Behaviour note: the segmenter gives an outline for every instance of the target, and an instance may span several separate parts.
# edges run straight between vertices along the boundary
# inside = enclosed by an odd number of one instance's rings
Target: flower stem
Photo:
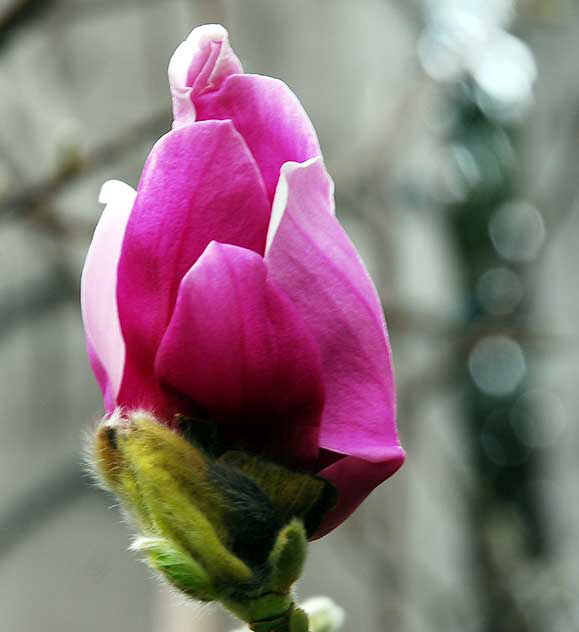
[[[296,608],[293,603],[285,614],[274,619],[264,620],[252,622],[248,628],[253,632],[309,632],[309,623],[307,614],[303,610]]]

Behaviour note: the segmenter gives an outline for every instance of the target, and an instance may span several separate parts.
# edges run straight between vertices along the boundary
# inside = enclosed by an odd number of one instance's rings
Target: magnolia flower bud
[[[327,173],[316,133],[299,100],[281,80],[245,73],[230,45],[226,29],[217,25],[199,26],[176,51],[169,65],[169,79],[174,108],[174,126],[153,146],[136,190],[116,180],[105,183],[99,200],[106,204],[87,255],[81,282],[81,302],[89,359],[103,393],[106,412],[152,410],[159,421],[171,427],[176,414],[192,417],[199,408],[222,431],[229,446],[326,479],[339,491],[338,499],[313,531],[306,523],[309,539],[321,537],[343,522],[376,486],[394,474],[405,460],[396,429],[395,391],[391,352],[379,297],[358,253],[334,214],[334,184]]]
[[[293,605],[291,591],[303,568],[307,541],[321,537],[343,522],[376,486],[394,474],[405,460],[395,425],[395,391],[390,347],[379,297],[359,256],[334,214],[334,188],[312,125],[296,96],[279,80],[246,73],[229,44],[225,28],[209,24],[195,30],[176,51],[168,68],[174,108],[174,127],[153,146],[136,190],[115,180],[104,184],[100,199],[106,206],[88,252],[81,283],[81,302],[89,359],[103,393],[108,418],[97,431],[93,447],[96,475],[117,496],[139,531],[132,546],[179,591],[203,601],[218,600],[258,632],[308,632],[308,616]]]

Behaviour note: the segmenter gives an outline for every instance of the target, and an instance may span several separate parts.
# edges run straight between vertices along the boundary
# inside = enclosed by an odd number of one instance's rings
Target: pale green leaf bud
[[[306,600],[300,606],[308,615],[310,623],[310,632],[337,632],[342,626],[344,622],[345,616],[344,610],[334,602],[331,598],[324,596],[317,596]]]
[[[303,524],[299,520],[295,519],[280,532],[269,558],[272,570],[272,586],[275,591],[284,592],[288,591],[301,575],[306,558],[307,546],[307,538]]]

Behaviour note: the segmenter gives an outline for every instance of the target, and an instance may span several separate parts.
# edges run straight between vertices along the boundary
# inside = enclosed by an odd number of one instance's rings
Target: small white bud
[[[344,622],[345,616],[345,611],[330,598],[325,596],[317,596],[308,599],[299,606],[308,614],[310,622],[310,628],[311,632],[335,632],[341,628]]]
[[[343,609],[334,602],[331,598],[324,596],[317,596],[308,599],[298,606],[308,614],[310,632],[337,632],[343,625],[345,618],[345,613]],[[250,632],[249,627],[241,627],[230,632]]]

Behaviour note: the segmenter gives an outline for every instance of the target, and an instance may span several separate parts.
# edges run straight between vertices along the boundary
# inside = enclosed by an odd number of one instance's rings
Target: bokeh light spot
[[[527,393],[518,400],[511,414],[511,423],[518,438],[526,445],[532,448],[546,448],[552,446],[562,434],[567,426],[568,420],[566,411],[561,400],[555,393],[545,390],[535,390]]]
[[[496,251],[507,261],[522,263],[529,263],[538,255],[545,239],[546,233],[544,221],[541,213],[535,207],[524,201],[514,201],[504,205],[495,212],[489,224],[489,234]]]
[[[477,285],[477,296],[480,303],[487,312],[492,315],[504,315],[511,314],[519,304],[524,294],[524,290],[523,285],[518,275],[510,269],[501,267],[487,270],[480,278]]]
[[[501,335],[484,337],[476,343],[469,357],[468,366],[473,381],[480,390],[491,396],[503,396],[512,393],[520,384],[526,374],[526,361],[522,350],[519,344],[511,338]]]

